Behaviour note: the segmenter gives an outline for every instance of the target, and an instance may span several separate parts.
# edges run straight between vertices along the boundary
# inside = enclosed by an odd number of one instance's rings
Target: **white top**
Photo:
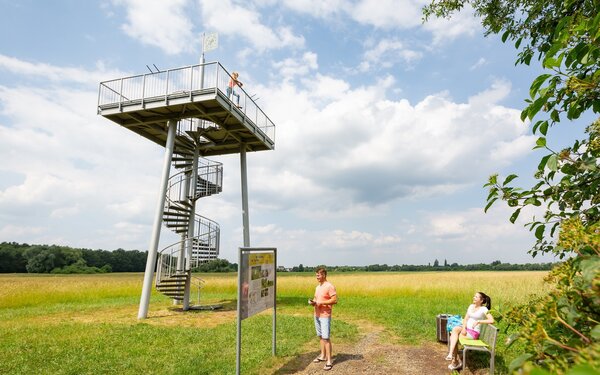
[[[487,315],[489,311],[486,306],[481,306],[478,308],[472,303],[468,308],[466,316],[467,318],[467,328],[472,329],[478,332],[481,330],[481,325],[474,326],[476,321],[485,320]]]

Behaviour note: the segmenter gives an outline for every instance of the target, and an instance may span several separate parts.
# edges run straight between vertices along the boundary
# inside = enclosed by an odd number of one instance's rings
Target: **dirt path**
[[[396,345],[384,342],[383,337],[385,333],[383,327],[375,327],[369,324],[358,323],[360,332],[365,332],[357,343],[336,345],[334,340],[334,358],[332,371],[323,371],[324,362],[313,364],[312,360],[320,353],[316,350],[305,352],[289,361],[272,373],[277,374],[342,374],[346,375],[361,374],[438,375],[447,375],[451,373],[447,368],[449,362],[444,360],[447,350],[445,344],[439,343],[430,343],[419,346]],[[472,372],[467,369],[460,374],[487,374],[487,369]]]

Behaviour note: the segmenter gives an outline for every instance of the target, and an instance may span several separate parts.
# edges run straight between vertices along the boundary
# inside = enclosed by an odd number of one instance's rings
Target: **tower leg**
[[[159,198],[153,227],[153,231],[149,247],[141,297],[138,315],[138,319],[143,319],[147,318],[148,309],[152,286],[152,280],[156,263],[159,240],[167,188],[174,146],[175,135],[176,135],[177,122],[173,120],[169,120],[167,124],[168,129],[163,166],[163,172],[159,194]]]
[[[240,152],[241,181],[242,201],[243,230],[244,247],[249,247],[250,245],[249,218],[248,201],[248,192],[247,173],[246,152],[246,148],[244,144],[242,144]]]
[[[196,198],[195,200],[198,175],[198,166],[199,150],[196,144],[191,172],[189,177],[188,188],[187,187],[188,202],[191,207],[191,212],[187,235],[188,241],[186,241],[187,248],[186,249],[186,264],[185,268],[186,272],[189,272],[189,276],[186,282],[184,294],[183,309],[185,311],[189,310],[190,306],[191,282],[191,270],[194,266],[193,257],[193,247],[196,227],[195,222]]]
[[[177,259],[177,267],[176,272],[181,273],[185,271],[185,254],[187,243],[189,242],[186,234],[181,234],[180,239],[181,237],[181,243],[178,254]],[[183,187],[184,187],[183,196],[186,197],[189,195],[189,191],[190,173],[185,173]],[[177,305],[183,302],[181,299],[173,299],[173,305]],[[193,209],[192,211],[189,217],[193,217]]]

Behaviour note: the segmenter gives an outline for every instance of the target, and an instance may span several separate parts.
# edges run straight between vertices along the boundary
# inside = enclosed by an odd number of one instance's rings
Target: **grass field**
[[[199,274],[206,282],[201,297],[201,304],[223,302],[224,309],[216,311],[197,311],[181,312],[165,297],[153,292],[148,319],[141,321],[136,320],[143,274],[114,274],[94,275],[0,275],[0,374],[188,374],[229,374],[235,372],[235,321],[236,275]],[[351,342],[361,337],[356,322],[365,320],[385,328],[388,340],[397,343],[417,345],[436,341],[435,316],[441,313],[463,314],[475,291],[484,291],[492,297],[493,310],[500,314],[512,304],[526,301],[530,296],[544,291],[543,278],[546,272],[464,272],[418,273],[330,273],[329,279],[336,286],[340,300],[334,311],[335,322],[334,337],[337,342]],[[271,357],[271,315],[267,313],[243,321],[243,339],[242,372],[246,374],[264,373],[264,368],[275,368],[288,359],[315,348],[311,309],[306,304],[306,298],[312,296],[316,282],[313,274],[278,274],[277,358]],[[505,372],[509,361],[518,355],[519,348],[506,349],[502,339],[498,343],[497,363],[499,372]],[[505,323],[499,322],[501,332]]]

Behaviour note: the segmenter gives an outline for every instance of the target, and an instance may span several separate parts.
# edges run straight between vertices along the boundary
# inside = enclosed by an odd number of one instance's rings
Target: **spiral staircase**
[[[166,149],[159,190],[166,195],[165,204],[155,214],[143,283],[138,318],[147,318],[153,278],[156,271],[155,285],[157,289],[177,302],[183,300],[184,311],[189,304],[191,283],[201,287],[202,281],[192,277],[191,270],[200,264],[217,257],[219,253],[219,224],[195,213],[197,199],[222,192],[222,164],[202,158],[233,154],[240,154],[244,245],[249,247],[249,229],[246,164],[246,152],[275,150],[275,124],[259,106],[253,96],[240,87],[236,88],[239,99],[235,104],[228,95],[228,87],[232,76],[223,65],[216,61],[102,81],[99,86],[97,113],[116,124]],[[160,222],[181,236],[181,240],[159,251]]]
[[[202,280],[192,276],[191,269],[218,257],[219,249],[220,229],[218,223],[196,213],[196,200],[220,193],[222,189],[222,163],[198,157],[196,150],[205,140],[201,133],[215,125],[207,121],[200,121],[196,119],[188,119],[179,121],[172,161],[174,173],[169,178],[163,214],[163,225],[181,236],[181,240],[159,251],[155,284],[158,291],[177,301],[184,301],[185,297],[190,295],[189,289],[192,285],[199,289],[204,285]]]

